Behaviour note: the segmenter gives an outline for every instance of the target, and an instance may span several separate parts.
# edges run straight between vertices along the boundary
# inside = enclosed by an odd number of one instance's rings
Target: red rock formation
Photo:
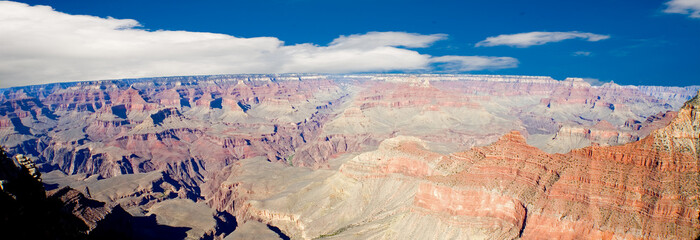
[[[110,139],[120,134],[124,134],[129,129],[125,127],[130,122],[127,120],[95,120],[88,125],[85,129],[85,133],[95,140],[105,140]]]
[[[506,198],[517,198],[527,206],[527,224],[522,234],[522,238],[595,238],[608,237],[665,239],[670,238],[693,238],[700,235],[700,201],[697,197],[700,192],[700,185],[697,181],[699,172],[698,147],[700,143],[700,100],[696,97],[684,106],[673,121],[666,127],[653,132],[650,136],[640,141],[621,146],[607,147],[594,146],[574,151],[568,154],[546,154],[526,145],[518,133],[512,133],[490,146],[453,155],[455,159],[469,162],[472,166],[466,170],[448,177],[433,177],[435,181],[461,188],[478,186],[502,192]],[[420,201],[421,206],[429,208],[433,207]]]
[[[361,77],[299,76],[293,79],[272,76],[238,75],[93,82],[0,90],[0,140],[13,151],[38,156],[43,170],[57,169],[69,174],[99,175],[107,178],[125,174],[159,171],[190,186],[198,186],[207,177],[215,178],[217,171],[242,159],[260,156],[269,161],[313,168],[330,168],[329,160],[342,154],[374,149],[382,140],[404,134],[434,142],[443,152],[462,147],[489,144],[511,129],[526,130],[525,136],[555,134],[561,120],[581,128],[569,128],[568,135],[580,135],[593,142],[617,138],[615,144],[641,137],[666,124],[675,114],[653,116],[644,122],[644,117],[674,105],[689,89],[656,88],[652,89],[608,85],[593,87],[578,79],[559,81],[544,77],[488,76],[369,76],[386,80],[368,82]],[[420,181],[415,199],[407,209],[454,224],[500,229],[495,236],[503,238],[548,236],[553,238],[600,237],[692,237],[698,234],[697,164],[697,112],[691,103],[665,128],[636,143],[613,147],[592,146],[565,154],[548,154],[526,144],[525,138],[515,133],[507,134],[491,145],[448,155],[428,151],[421,145],[409,141],[383,149],[391,153],[367,162],[351,161],[339,168],[343,175],[360,181],[399,177]],[[246,199],[243,195],[256,188],[232,184],[219,194],[222,210],[237,211],[247,205],[233,202]],[[345,120],[332,132],[327,124],[341,118]],[[500,104],[509,99],[519,102],[512,104]],[[457,79],[441,81],[432,79],[452,77]],[[636,106],[649,106],[649,111]],[[259,214],[278,214],[263,211]]]
[[[521,202],[515,199],[478,190],[460,190],[453,188],[425,183],[419,185],[419,189],[414,198],[414,205],[419,208],[427,214],[437,214],[444,213],[450,216],[467,216],[461,222],[453,220],[452,223],[458,226],[463,225],[484,229],[493,229],[497,231],[491,233],[493,237],[502,239],[513,238],[517,238],[520,234],[521,229],[524,227],[527,211]]]
[[[649,135],[651,131],[661,128],[669,124],[671,120],[675,118],[678,112],[672,111],[668,111],[666,112],[659,112],[658,114],[650,116],[646,120],[642,122],[631,119],[625,122],[624,128],[630,129],[634,131],[639,131],[640,135],[645,136]]]
[[[285,161],[289,156],[294,166],[327,167],[329,158],[345,152],[354,152],[377,145],[382,139],[405,133],[391,132],[379,134],[371,132],[353,133],[325,133],[324,124],[336,117],[334,110],[353,106],[360,121],[364,119],[363,110],[390,109],[418,109],[421,115],[427,116],[443,114],[448,109],[470,109],[485,111],[481,103],[490,101],[493,96],[556,95],[550,98],[595,99],[597,94],[603,96],[598,102],[621,104],[614,99],[623,99],[627,103],[636,99],[629,94],[638,94],[633,88],[606,87],[593,88],[579,81],[558,81],[545,77],[495,76],[456,76],[469,81],[432,81],[442,76],[413,77],[396,75],[385,78],[402,80],[397,82],[358,81],[351,78],[346,82],[333,80],[327,76],[306,76],[293,79],[286,77],[230,76],[182,77],[163,79],[89,82],[3,91],[3,104],[0,108],[0,127],[24,134],[51,131],[48,138],[16,141],[11,148],[42,156],[50,163],[66,166],[83,164],[87,159],[75,160],[75,151],[59,150],[65,148],[77,148],[86,143],[98,143],[91,148],[116,147],[123,149],[98,150],[89,152],[109,152],[118,159],[120,154],[131,155],[132,149],[120,147],[158,146],[168,158],[184,161],[192,158],[203,159],[216,165],[225,165],[236,159],[263,155],[274,161]],[[451,144],[461,147],[488,144],[513,126],[504,127],[502,122],[481,127],[492,131],[484,135],[476,131],[428,130],[421,137],[427,140]],[[176,107],[187,119],[160,127],[200,131],[200,137],[182,136],[158,138],[165,129],[137,127],[159,110]],[[270,113],[252,124],[245,123],[246,114],[241,114],[259,105],[291,115],[297,114],[299,106],[316,96],[334,94],[337,98],[318,103],[310,113],[292,122]],[[551,117],[527,118],[521,122],[511,121],[518,130],[523,123],[530,132],[531,125],[550,134],[554,133],[556,126]],[[228,115],[190,116],[205,113],[200,110],[187,113],[183,109],[190,104],[207,108],[222,108]],[[262,127],[278,128],[276,133],[250,134],[248,130]],[[81,163],[75,164],[57,164],[58,159],[72,159]],[[69,123],[71,131],[56,127],[59,120]],[[226,129],[211,129],[207,126],[221,121]],[[72,111],[85,112],[89,117],[70,115]],[[129,145],[116,144],[128,138],[133,139]],[[149,143],[134,140],[148,138]],[[45,154],[69,154],[51,157]],[[146,133],[151,137],[133,136]],[[150,157],[151,153],[147,153],[138,157]],[[471,124],[468,120],[456,124]],[[350,86],[341,90],[340,84]],[[448,121],[455,116],[444,116]],[[339,105],[348,101],[353,101],[347,105]],[[59,149],[45,150],[50,146]],[[579,90],[571,92],[572,86]],[[536,113],[522,112],[523,115]],[[110,163],[113,167],[121,164]]]
[[[124,105],[127,111],[127,112],[136,111],[146,111],[155,109],[157,107],[155,104],[147,103],[141,95],[137,89],[132,87],[122,91],[120,90],[113,93],[110,95],[114,96],[113,105]]]
[[[373,189],[381,188],[382,183],[396,181],[418,184],[410,210],[458,229],[479,229],[490,238],[561,239],[612,239],[616,238],[637,239],[691,239],[700,236],[699,162],[700,130],[700,96],[687,102],[670,124],[638,142],[610,147],[593,146],[563,154],[548,154],[527,144],[525,139],[517,131],[506,134],[493,144],[446,156],[428,151],[418,139],[407,137],[392,138],[383,142],[377,151],[362,154],[344,164],[339,170],[341,174]],[[294,235],[308,237],[310,220],[305,220],[303,216],[316,216],[307,212],[297,213],[278,207],[270,209],[259,201],[239,202],[262,195],[254,192],[262,187],[253,182],[227,182],[226,190],[215,193],[213,204],[221,209],[235,211],[238,216],[246,216],[274,223],[287,224],[285,229]],[[289,199],[268,190],[261,196],[273,196],[283,202],[300,197],[293,193]],[[375,215],[350,224],[359,228],[364,222],[371,225]],[[384,203],[387,212],[401,211],[407,208]],[[610,128],[609,124],[601,123],[600,128]],[[310,193],[319,190],[303,188]]]
[[[225,96],[222,101],[222,105],[229,110],[243,113],[244,111],[239,104],[239,100],[237,98],[230,96]]]
[[[163,106],[170,107],[180,107],[181,105],[181,98],[179,94],[176,90],[171,88],[160,92],[156,94],[154,98],[157,99],[158,103]]]
[[[108,91],[113,91],[115,90],[114,86],[76,86],[71,88],[58,90],[52,93],[42,100],[44,102],[49,106],[56,111],[96,111],[107,105],[111,104],[111,97]]]
[[[196,106],[209,107],[211,103],[214,99],[211,96],[211,94],[204,94],[203,96],[195,101],[195,104]]]
[[[452,90],[445,89],[445,90],[429,85],[423,86],[416,86],[404,83],[372,83],[372,87],[361,93],[355,104],[363,110],[369,108],[380,106],[395,108],[417,107],[428,106],[434,108],[439,108],[439,106],[456,107],[478,108],[479,104],[471,101],[468,97],[459,92]]]

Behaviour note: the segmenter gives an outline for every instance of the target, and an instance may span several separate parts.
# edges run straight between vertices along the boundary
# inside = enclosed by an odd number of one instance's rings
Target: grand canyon
[[[0,172],[3,204],[13,209],[34,209],[41,221],[28,219],[27,224],[68,218],[82,226],[75,231],[67,220],[49,230],[72,229],[76,233],[68,238],[201,239],[694,239],[700,237],[700,86],[676,87],[619,85],[612,83],[590,83],[580,78],[557,79],[537,76],[448,74],[266,74],[258,75],[209,75],[111,80],[47,84],[0,89],[0,144],[4,150]],[[57,206],[56,213],[42,209]],[[31,231],[20,233],[31,239]]]

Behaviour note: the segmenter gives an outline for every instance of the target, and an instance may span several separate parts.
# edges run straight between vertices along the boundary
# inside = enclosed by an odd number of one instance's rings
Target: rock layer
[[[24,154],[37,160],[31,169],[43,171],[48,184],[73,187],[77,192],[62,192],[68,201],[91,197],[109,205],[118,204],[135,217],[145,217],[179,198],[200,206],[203,200],[215,209],[216,230],[209,224],[197,226],[196,236],[220,238],[229,232],[218,228],[232,225],[227,213],[243,224],[256,221],[293,238],[335,237],[340,238],[536,238],[540,236],[571,238],[585,237],[680,238],[697,236],[697,178],[698,166],[697,98],[680,107],[699,87],[642,87],[608,84],[593,86],[576,77],[558,81],[548,77],[480,75],[388,74],[346,75],[300,75],[229,75],[141,79],[71,83],[0,89],[0,143],[13,154]],[[187,231],[177,231],[173,237],[185,237]]]
[[[299,172],[285,167],[264,168],[285,179],[296,179],[289,183],[275,186],[275,179],[269,179],[262,183],[242,173],[259,167],[254,161],[232,166],[229,177],[221,183],[222,188],[213,196],[211,204],[220,209],[235,211],[236,216],[277,226],[293,238],[308,239],[329,237],[345,239],[358,238],[423,239],[465,238],[587,239],[612,238],[639,239],[691,239],[700,236],[700,168],[700,144],[700,98],[696,97],[684,104],[670,123],[639,141],[619,146],[591,146],[564,154],[549,154],[527,144],[526,139],[517,131],[506,134],[493,144],[447,155],[430,151],[430,143],[411,137],[398,137],[383,141],[377,150],[361,154],[344,163],[338,171],[324,174]]]

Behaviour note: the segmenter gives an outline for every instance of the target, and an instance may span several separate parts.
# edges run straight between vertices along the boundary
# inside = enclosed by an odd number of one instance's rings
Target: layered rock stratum
[[[426,142],[417,138],[400,136],[383,141],[377,150],[360,154],[345,163],[336,171],[304,172],[272,165],[261,166],[259,161],[245,160],[231,166],[223,172],[229,175],[213,199],[214,206],[223,210],[236,212],[237,216],[278,226],[294,238],[305,239],[326,238],[351,239],[469,239],[473,238],[500,239],[693,239],[700,235],[700,184],[699,179],[700,99],[696,97],[684,105],[668,126],[654,131],[640,141],[618,146],[593,146],[575,150],[565,154],[549,154],[529,145],[518,131],[509,132],[488,146],[475,147],[468,151],[445,154],[434,152]],[[253,173],[262,170],[286,180],[282,184],[273,179],[261,179]]]
[[[621,86],[611,83],[595,87],[578,78],[555,80],[549,77],[484,75],[396,74],[330,75],[297,74],[293,75],[226,75],[117,80],[56,84],[0,89],[0,143],[11,154],[27,155],[52,194],[74,208],[67,208],[100,234],[100,221],[113,222],[130,217],[176,234],[169,237],[190,239],[259,236],[299,239],[330,238],[434,239],[589,238],[693,238],[698,236],[698,105],[696,96],[699,86],[677,87]],[[155,236],[153,232],[127,226],[131,235]],[[101,202],[104,210],[80,208],[90,201]],[[121,218],[107,216],[116,209]]]

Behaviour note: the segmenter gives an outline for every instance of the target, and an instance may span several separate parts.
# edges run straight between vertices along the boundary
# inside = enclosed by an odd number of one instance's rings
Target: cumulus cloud
[[[557,42],[565,40],[578,38],[593,42],[607,39],[611,36],[575,31],[568,32],[533,32],[513,34],[504,34],[493,37],[489,37],[486,39],[477,43],[476,46],[479,47],[483,46],[487,47],[503,45],[523,48],[535,45],[541,45],[552,42]]]
[[[274,37],[239,38],[231,35],[201,32],[150,30],[139,29],[140,24],[136,20],[107,18],[82,15],[72,15],[58,12],[48,6],[30,6],[23,3],[0,1],[0,75],[0,87],[71,81],[183,75],[251,73],[297,73],[301,72],[330,73],[397,71],[430,70],[433,64],[443,58],[420,53],[413,49],[429,47],[432,43],[447,38],[444,34],[425,35],[401,32],[374,32],[339,37],[326,46],[311,44],[286,45],[283,41]],[[502,68],[503,64],[497,61],[483,61],[492,57],[474,57],[460,56],[464,58],[453,63],[462,65],[465,71],[485,69]]]
[[[510,57],[499,57],[477,56],[443,56],[431,58],[431,62],[437,63],[441,64],[443,69],[450,71],[466,71],[483,70],[485,69],[492,70],[517,67],[519,62],[517,59]]]
[[[689,14],[691,18],[700,18],[700,0],[673,0],[666,2],[667,8],[663,12],[668,13]]]

